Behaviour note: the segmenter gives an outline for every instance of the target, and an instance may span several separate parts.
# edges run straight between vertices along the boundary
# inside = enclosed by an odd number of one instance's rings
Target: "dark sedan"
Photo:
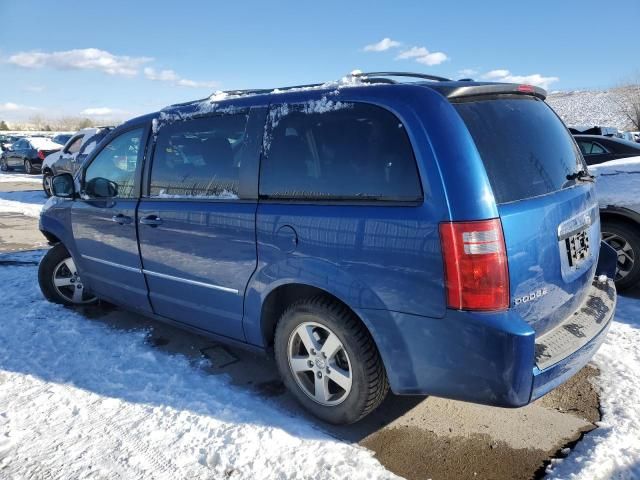
[[[593,165],[612,160],[636,156],[640,156],[640,144],[617,138],[594,135],[573,135],[588,165]]]
[[[43,137],[24,137],[15,142],[12,146],[3,152],[0,158],[0,170],[5,171],[11,170],[16,167],[24,169],[27,174],[37,173],[41,171],[42,163],[45,157],[50,154],[60,150],[63,146],[52,141],[51,139]]]

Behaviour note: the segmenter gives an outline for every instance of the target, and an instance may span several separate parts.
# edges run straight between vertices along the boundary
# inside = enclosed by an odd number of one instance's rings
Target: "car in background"
[[[17,141],[19,137],[13,135],[9,135],[4,134],[0,135],[0,151],[4,151],[12,146],[13,143]]]
[[[640,132],[636,131],[626,131],[628,132],[623,132],[621,138],[625,140],[633,142],[640,143]]]
[[[594,165],[613,160],[637,156],[640,156],[640,144],[617,138],[601,136],[602,135],[573,135],[588,165]]]
[[[39,172],[46,156],[63,148],[63,146],[54,142],[50,139],[45,137],[32,136],[28,137],[24,137],[15,142],[12,146],[3,152],[0,158],[0,170],[5,171],[9,171],[16,167],[23,168],[27,174],[34,174]]]
[[[43,182],[43,190],[47,196],[51,196],[51,179],[56,175],[63,173],[69,173],[73,175],[83,163],[87,157],[100,142],[114,127],[107,126],[105,127],[86,128],[80,130],[74,134],[70,134],[62,149],[47,156],[42,164]]]
[[[575,135],[600,135],[610,137],[617,137],[620,135],[620,131],[616,128],[612,127],[600,126],[586,127],[588,126],[570,126],[568,128],[571,133]]]
[[[61,133],[53,136],[52,139],[55,143],[57,143],[61,145],[65,145],[73,135],[72,133]]]
[[[640,283],[640,156],[598,164],[588,169],[596,178],[596,191],[600,208],[602,240],[615,250],[617,254],[617,268],[615,278],[616,287],[620,290],[628,289]]]

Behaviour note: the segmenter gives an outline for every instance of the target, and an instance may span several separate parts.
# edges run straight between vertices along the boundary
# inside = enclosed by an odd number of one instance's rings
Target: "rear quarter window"
[[[566,178],[572,174],[586,168],[581,155],[568,131],[562,122],[545,102],[534,97],[522,96],[515,97],[510,96],[458,102],[454,105],[469,130],[485,166],[493,191],[497,203],[505,203],[547,194],[574,185],[576,181]]]
[[[422,190],[412,148],[403,125],[395,115],[384,109],[370,104],[337,102],[322,100],[301,104],[285,104],[272,107],[269,117],[270,121],[265,137],[265,155],[261,164],[260,181],[260,196],[266,198],[304,200],[391,201],[403,201],[414,202],[422,199]]]

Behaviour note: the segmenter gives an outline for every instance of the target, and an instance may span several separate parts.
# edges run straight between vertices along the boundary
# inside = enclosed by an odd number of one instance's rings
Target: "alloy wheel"
[[[54,287],[59,295],[63,297],[68,301],[75,304],[84,304],[94,302],[97,298],[85,292],[84,286],[79,275],[78,275],[74,260],[70,256],[60,262],[54,270],[52,279]]]
[[[45,173],[43,176],[43,188],[49,197],[50,196],[52,195],[51,184],[53,176],[49,173]]]
[[[29,160],[25,160],[24,166],[26,174],[31,174],[32,172],[32,165],[30,161]]]
[[[289,366],[296,382],[303,392],[310,398],[321,405],[334,406],[343,402],[349,395],[352,385],[352,368],[347,352],[336,334],[325,326],[314,322],[303,322],[290,335],[287,349]]]
[[[635,253],[629,242],[619,235],[609,232],[602,231],[602,240],[616,251],[617,255],[617,264],[615,280],[616,282],[626,277],[632,270],[635,263]]]

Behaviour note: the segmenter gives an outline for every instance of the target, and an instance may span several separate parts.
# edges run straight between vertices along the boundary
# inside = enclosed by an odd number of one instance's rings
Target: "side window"
[[[65,149],[65,153],[69,153],[72,154],[77,153],[80,149],[82,142],[83,136],[78,136],[78,137],[74,139],[70,145]]]
[[[13,145],[14,150],[19,150],[26,149],[26,141],[24,140],[20,140]]]
[[[607,153],[606,149],[599,144],[593,142],[591,152],[592,155],[601,154]]]
[[[115,138],[104,147],[87,168],[85,174],[84,193],[90,197],[99,198],[115,197],[124,198],[131,198],[135,196],[134,187],[136,170],[141,152],[141,144],[143,128],[128,131]]]
[[[394,114],[382,108],[368,104],[335,102],[323,100],[297,105],[283,105],[272,107],[265,145],[265,154],[260,171],[260,195],[264,198],[284,198],[310,200],[418,201],[422,199],[422,191],[413,151],[403,125]]]
[[[591,155],[594,145],[592,142],[584,141],[579,141],[578,143],[580,149],[584,156],[585,155]]]
[[[158,198],[182,198],[237,199],[242,152],[245,147],[248,114],[229,114],[181,121],[163,126],[158,131],[151,172],[150,189],[150,196]]]

